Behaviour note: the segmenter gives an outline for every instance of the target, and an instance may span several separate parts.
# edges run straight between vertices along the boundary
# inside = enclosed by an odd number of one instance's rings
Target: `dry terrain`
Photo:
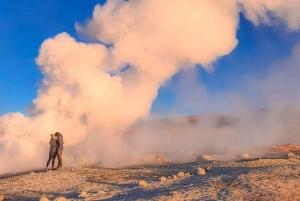
[[[3,175],[0,180],[0,195],[4,195],[4,200],[39,200],[44,197],[50,200],[54,200],[60,197],[64,197],[68,200],[300,200],[300,162],[299,155],[300,147],[295,145],[288,144],[284,146],[274,146],[269,149],[265,156],[270,155],[270,157],[228,161],[220,160],[203,161],[181,164],[165,163],[158,165],[149,165],[129,167],[121,169],[112,169],[97,167],[86,167],[66,168],[62,171],[54,171],[46,172],[39,170],[13,175]],[[204,175],[195,175],[195,168],[200,166],[204,168],[209,165],[212,169]],[[173,178],[173,175],[177,175],[181,171],[191,174],[180,178]],[[139,181],[144,181],[148,184],[144,186],[139,185]],[[159,181],[162,176],[167,177],[166,181]],[[289,153],[293,153],[290,157],[285,156]]]

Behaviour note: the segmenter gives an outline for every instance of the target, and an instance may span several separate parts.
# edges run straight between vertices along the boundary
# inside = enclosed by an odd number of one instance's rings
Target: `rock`
[[[209,155],[201,155],[196,159],[195,163],[196,162],[211,161],[215,159],[211,156]]]
[[[177,175],[178,178],[183,178],[185,176],[184,173],[185,172],[179,172]]]
[[[205,171],[210,172],[211,170],[211,166],[206,166],[205,169]]]
[[[54,200],[56,201],[67,201],[66,198],[62,197],[59,197]]]
[[[249,154],[244,153],[244,154],[239,155],[239,159],[244,160],[249,160],[250,158]]]
[[[149,154],[151,155],[146,155],[148,156],[144,157],[143,161],[146,163],[153,164],[157,164],[164,163],[168,162],[166,157],[162,154],[154,155],[156,154]]]
[[[297,158],[295,157],[297,156],[292,153],[288,153],[287,156],[287,158]]]
[[[43,197],[42,198],[41,197],[39,201],[49,201],[47,198]],[[0,198],[0,200],[1,200],[1,199]]]
[[[162,154],[160,154],[156,156],[156,160],[159,162],[165,163],[168,162],[167,158],[165,158],[167,157]]]
[[[175,175],[174,175],[171,177],[175,180],[178,180],[178,177]]]
[[[141,187],[145,187],[148,186],[147,182],[142,180],[139,182],[139,186]]]
[[[172,179],[172,177],[170,176],[168,176],[167,179]]]
[[[197,175],[205,175],[205,169],[198,167],[197,167],[195,171]]]
[[[5,195],[0,195],[0,201],[3,201],[5,197],[3,196]]]
[[[189,177],[191,175],[189,173],[185,173],[185,177]]]
[[[32,172],[30,173],[31,175],[36,174],[35,172]]]
[[[80,193],[78,197],[82,197],[80,198],[84,197],[88,197],[88,194],[84,191]]]
[[[102,177],[96,176],[91,179],[94,181],[102,181]]]
[[[167,180],[167,178],[163,176],[158,179],[163,182]]]
[[[106,195],[106,192],[104,191],[98,191],[98,194],[102,195]]]

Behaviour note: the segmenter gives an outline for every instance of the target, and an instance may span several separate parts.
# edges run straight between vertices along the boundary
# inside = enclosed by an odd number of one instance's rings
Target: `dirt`
[[[43,197],[53,200],[59,197],[64,197],[68,200],[300,200],[300,160],[297,158],[262,158],[243,161],[206,161],[182,164],[175,164],[167,163],[163,165],[155,166],[144,166],[119,169],[112,169],[97,167],[64,168],[63,171],[51,171],[49,172],[39,171],[3,177],[0,180],[0,194],[4,195],[6,200],[38,200]],[[198,175],[194,174],[196,166],[204,168],[209,165],[212,169],[204,175]],[[191,175],[174,180],[172,175],[177,175],[179,172],[190,173]],[[145,186],[139,186],[139,182],[143,180],[148,184]],[[166,181],[162,182],[158,179],[163,176],[166,177]],[[85,197],[77,197],[83,192],[87,192]]]

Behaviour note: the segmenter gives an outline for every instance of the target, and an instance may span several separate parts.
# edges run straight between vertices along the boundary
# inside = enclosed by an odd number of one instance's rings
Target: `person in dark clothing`
[[[55,135],[57,138],[58,148],[57,146],[57,151],[58,165],[56,170],[62,170],[62,154],[64,141],[63,143],[63,137],[61,133],[57,132],[56,131]]]
[[[55,134],[51,134],[50,137],[51,135],[50,143],[49,141],[50,147],[49,154],[49,158],[46,165],[46,171],[48,171],[48,167],[52,159],[52,169],[54,168],[55,160],[57,153],[57,147],[58,145],[57,140]]]

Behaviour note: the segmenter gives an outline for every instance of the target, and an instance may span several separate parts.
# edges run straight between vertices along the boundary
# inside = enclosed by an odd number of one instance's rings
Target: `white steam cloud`
[[[161,146],[151,134],[142,134],[131,139],[127,139],[123,134],[126,129],[138,120],[148,116],[153,101],[156,97],[160,86],[181,69],[191,68],[196,64],[201,64],[206,70],[210,70],[211,64],[221,57],[230,53],[237,45],[236,33],[238,28],[240,10],[244,12],[247,18],[256,24],[263,23],[272,24],[276,22],[284,22],[289,30],[298,30],[300,27],[299,0],[293,0],[286,1],[276,0],[271,3],[267,0],[231,0],[227,1],[215,0],[132,0],[128,1],[120,0],[108,0],[105,5],[96,5],[92,19],[84,25],[75,24],[77,31],[101,42],[97,44],[80,43],[66,33],[62,33],[43,42],[36,62],[44,77],[29,118],[19,113],[6,114],[0,118],[0,161],[5,161],[5,165],[0,165],[0,174],[22,170],[32,167],[43,167],[47,156],[49,134],[59,130],[63,134],[65,141],[64,161],[66,165],[99,164],[106,166],[120,166],[129,161],[133,161],[154,148]],[[197,146],[192,138],[190,143],[186,142],[185,146],[176,147],[176,143],[183,139],[177,136],[171,144],[170,150],[178,152],[188,146]],[[172,136],[166,135],[161,142],[172,142]],[[201,146],[206,145],[204,140]]]
[[[288,28],[288,29],[293,30],[299,30],[300,26],[300,0],[271,0],[273,1],[267,0],[238,0],[242,5],[245,14],[247,18],[257,25],[260,23],[265,23],[271,25],[280,23],[284,22]]]

